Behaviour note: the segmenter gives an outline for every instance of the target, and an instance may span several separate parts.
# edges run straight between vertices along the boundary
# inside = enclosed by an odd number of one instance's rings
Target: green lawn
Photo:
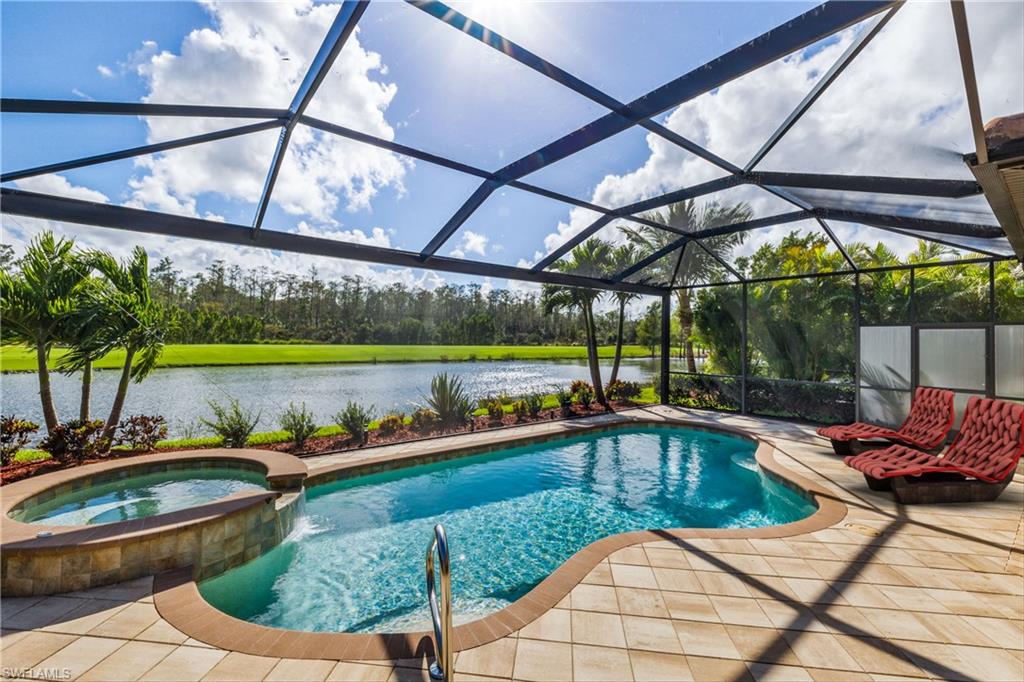
[[[158,365],[164,367],[236,365],[307,364],[421,361],[579,359],[586,358],[585,346],[497,346],[385,345],[247,344],[167,345]],[[0,371],[30,371],[35,369],[34,351],[19,347],[5,346],[0,349]],[[123,352],[114,352],[97,362],[96,368],[119,368],[123,361]],[[649,355],[648,348],[640,346],[626,346],[623,351],[624,357],[645,357]],[[611,358],[614,353],[614,346],[600,347],[600,357]],[[56,348],[50,355],[51,367],[64,351]]]

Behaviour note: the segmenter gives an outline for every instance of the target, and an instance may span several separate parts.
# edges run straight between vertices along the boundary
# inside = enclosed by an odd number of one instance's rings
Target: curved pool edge
[[[584,547],[558,567],[528,593],[506,607],[477,620],[454,627],[453,650],[462,651],[492,642],[518,631],[553,608],[601,562],[620,549],[647,542],[668,541],[680,543],[699,538],[743,539],[782,538],[809,533],[833,526],[845,517],[848,507],[832,492],[783,466],[775,458],[775,445],[741,429],[670,418],[661,419],[625,417],[619,420],[593,425],[581,425],[573,431],[597,432],[646,424],[684,427],[738,436],[757,442],[755,458],[763,472],[815,503],[817,510],[810,516],[790,523],[756,528],[691,528],[636,531],[608,536]],[[273,628],[238,619],[215,608],[203,598],[188,568],[157,575],[154,582],[154,603],[162,618],[191,638],[219,648],[248,654],[287,658],[345,660],[382,660],[421,657],[433,647],[428,631],[405,633],[320,633]],[[347,475],[361,475],[383,469],[373,467],[404,467],[437,460],[434,454],[420,453],[342,464],[311,472],[309,479],[317,485]],[[457,457],[538,441],[538,436],[512,437],[499,442],[460,448]],[[540,436],[541,441],[565,437],[574,433],[559,432]]]
[[[70,592],[109,584],[189,565],[197,577],[207,577],[249,560],[280,542],[290,529],[301,484],[308,472],[304,463],[291,455],[272,451],[240,449],[215,449],[164,453],[100,462],[32,477],[4,486],[0,508],[0,557],[2,564],[2,586],[5,596],[33,596]],[[185,509],[132,520],[93,525],[56,525],[22,522],[9,516],[27,500],[44,495],[57,495],[75,488],[75,484],[123,471],[126,477],[151,471],[153,467],[184,468],[204,462],[239,464],[262,472],[271,489],[240,492]]]

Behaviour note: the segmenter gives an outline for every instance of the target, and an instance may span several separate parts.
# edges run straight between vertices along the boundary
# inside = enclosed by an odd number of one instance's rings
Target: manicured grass
[[[191,345],[167,345],[158,364],[162,367],[351,363],[434,361],[577,359],[586,359],[586,348],[582,346],[498,346],[388,345],[244,344],[195,344]],[[31,371],[35,369],[35,351],[20,347],[4,346],[0,349],[0,371]],[[124,357],[122,352],[116,351],[94,363],[97,368],[121,368]],[[624,346],[623,357],[648,357],[649,349],[641,346]],[[602,346],[599,352],[601,357],[610,358],[614,356],[614,346]],[[52,367],[65,351],[61,348],[51,351],[50,362]]]

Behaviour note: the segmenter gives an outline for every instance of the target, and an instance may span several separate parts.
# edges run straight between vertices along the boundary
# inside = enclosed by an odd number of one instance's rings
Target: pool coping
[[[215,449],[162,453],[101,462],[57,471],[19,481],[3,486],[0,504],[0,553],[55,553],[74,548],[101,548],[147,537],[156,537],[183,528],[200,524],[280,497],[283,491],[299,489],[308,472],[305,464],[294,456],[274,451],[219,448]],[[145,469],[157,464],[203,461],[235,462],[260,468],[264,471],[270,490],[240,492],[203,504],[172,512],[126,521],[92,525],[53,525],[18,521],[8,515],[25,501],[48,490],[79,479],[88,478],[122,470]],[[50,533],[42,538],[39,533]]]
[[[485,645],[520,630],[558,604],[596,566],[614,552],[633,545],[656,541],[683,541],[696,538],[781,538],[804,534],[831,527],[846,517],[847,507],[836,494],[783,466],[775,458],[775,445],[751,433],[728,426],[714,426],[662,415],[638,417],[620,415],[618,419],[587,425],[575,423],[578,428],[525,436],[509,433],[507,438],[459,448],[443,448],[450,459],[524,444],[646,424],[679,426],[739,436],[758,443],[754,457],[764,472],[816,503],[818,510],[804,519],[785,524],[749,529],[720,529],[690,528],[635,531],[604,537],[579,550],[527,593],[510,605],[475,621],[455,626],[452,635],[453,652]],[[301,659],[374,660],[418,658],[433,652],[432,635],[427,631],[404,633],[320,633],[273,628],[238,619],[220,611],[203,599],[188,567],[156,575],[154,582],[154,604],[162,618],[191,638],[219,648],[254,655]],[[433,449],[331,465],[312,471],[308,480],[321,482],[371,471],[378,466],[405,467],[442,458]]]

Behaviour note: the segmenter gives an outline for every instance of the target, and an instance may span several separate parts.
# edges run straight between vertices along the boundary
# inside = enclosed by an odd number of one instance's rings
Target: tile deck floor
[[[996,503],[898,507],[889,494],[868,492],[860,475],[846,468],[808,426],[768,420],[656,407],[645,411],[750,429],[774,441],[780,463],[834,491],[849,507],[847,518],[831,528],[785,539],[695,539],[680,545],[664,541],[628,547],[606,558],[554,608],[513,635],[456,655],[456,680],[894,680],[929,679],[1024,680],[1024,486],[1019,475]],[[2,672],[4,679],[55,676],[67,680],[427,680],[423,661],[346,661],[274,659],[218,650],[191,639],[162,620],[153,603],[150,578],[61,596],[2,600]],[[359,454],[306,460],[311,469]]]

